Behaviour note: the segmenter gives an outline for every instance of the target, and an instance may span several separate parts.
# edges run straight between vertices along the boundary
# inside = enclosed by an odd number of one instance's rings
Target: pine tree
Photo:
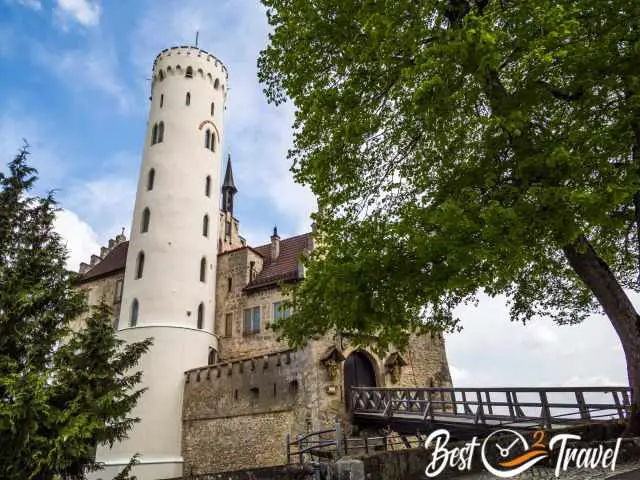
[[[28,149],[26,145],[8,166],[8,173],[0,173],[0,478],[20,480],[29,479],[48,480],[57,476],[67,479],[82,479],[85,473],[96,468],[93,453],[99,443],[109,444],[123,438],[136,420],[127,416],[143,392],[135,389],[141,374],[130,372],[150,345],[150,340],[125,346],[115,335],[110,325],[108,307],[101,305],[89,316],[85,330],[71,332],[70,323],[87,311],[85,294],[73,287],[74,274],[65,269],[67,251],[53,225],[57,206],[52,193],[39,197],[30,193],[37,179],[35,169],[27,165]]]

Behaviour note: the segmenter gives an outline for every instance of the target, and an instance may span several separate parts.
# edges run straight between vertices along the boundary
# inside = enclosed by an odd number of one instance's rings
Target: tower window
[[[214,89],[218,90],[220,86],[220,82],[219,79],[216,79],[214,83]]]
[[[122,298],[123,286],[123,280],[117,280],[115,287],[114,302],[114,303],[118,303],[120,302]]]
[[[202,232],[204,237],[208,237],[209,225],[209,217],[206,213],[203,218],[203,232]]]
[[[228,337],[232,337],[233,319],[233,314],[228,312],[225,316],[225,336]]]
[[[228,219],[225,223],[225,236],[228,241],[230,241],[231,237],[231,223]]]
[[[137,325],[139,309],[139,303],[137,299],[134,299],[131,308],[130,321],[129,323],[131,327],[133,327]]]
[[[160,81],[164,80],[164,74],[163,70],[160,70],[159,73],[159,79]]]
[[[210,347],[208,358],[208,364],[211,365],[215,364],[217,360],[217,354],[216,350]]]
[[[210,197],[211,191],[211,177],[209,176],[207,176],[205,182],[205,195],[208,197]]]
[[[136,274],[135,278],[138,279],[142,278],[144,269],[145,256],[144,252],[140,252],[138,255],[136,265]]]
[[[191,101],[191,97],[190,92],[187,92],[186,97],[186,105],[189,106]]]
[[[185,76],[188,78],[193,78],[193,70],[191,66],[188,66],[186,70],[186,72]]]
[[[228,277],[228,288],[227,292],[230,293],[231,293],[232,289],[232,277]]]
[[[197,316],[197,326],[198,330],[203,328],[204,316],[204,304],[200,303],[198,307]]]
[[[164,100],[164,94],[161,94],[160,99],[160,108],[164,107],[163,106]]]
[[[152,129],[151,146],[157,143],[158,141],[158,124],[154,124],[154,125]]]
[[[214,116],[215,109],[215,105],[214,102],[211,102],[210,111],[211,116]]]
[[[149,171],[147,179],[147,191],[149,191],[153,190],[155,178],[155,171],[153,168]]]
[[[141,233],[145,233],[148,232],[149,228],[150,220],[150,212],[149,208],[145,208],[142,215],[141,228]]]
[[[205,132],[205,148],[210,149],[211,133],[211,131],[207,129]]]
[[[216,140],[215,133],[212,132],[211,135],[210,150],[213,152],[215,152],[215,146]]]
[[[206,257],[203,257],[200,262],[200,280],[201,282],[205,282],[206,280]]]
[[[157,143],[159,143],[163,142],[164,132],[164,122],[160,122],[158,126],[158,136]]]

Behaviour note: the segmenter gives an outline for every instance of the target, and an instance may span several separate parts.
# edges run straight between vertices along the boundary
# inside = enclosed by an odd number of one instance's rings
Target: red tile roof
[[[299,280],[298,273],[298,261],[303,252],[311,247],[311,234],[307,233],[286,239],[280,241],[280,252],[278,258],[274,260],[271,257],[271,243],[254,248],[246,247],[240,248],[249,248],[263,257],[263,268],[257,275],[255,279],[246,286],[245,290],[249,291],[274,285],[281,281],[292,281]],[[116,273],[125,269],[129,241],[124,241],[112,249],[104,259],[84,274],[78,276],[78,282],[82,283]],[[230,253],[234,250],[224,253]]]
[[[256,278],[244,288],[248,291],[273,285],[281,281],[292,281],[299,280],[298,271],[298,261],[303,252],[311,247],[311,234],[307,233],[286,239],[280,241],[279,257],[275,259],[271,259],[271,243],[254,248],[264,257],[263,268],[257,275]]]
[[[91,280],[110,275],[125,269],[127,254],[129,243],[127,240],[115,246],[105,257],[105,258],[85,273],[78,276],[78,282],[81,283]]]

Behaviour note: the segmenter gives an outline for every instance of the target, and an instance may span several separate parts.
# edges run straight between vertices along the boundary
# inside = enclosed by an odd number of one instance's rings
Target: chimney
[[[127,240],[124,234],[125,228],[123,227],[120,235],[116,236],[115,240],[117,245]]]
[[[279,257],[280,249],[280,238],[278,235],[277,231],[277,227],[274,227],[273,235],[271,237],[271,259],[274,260],[278,258]]]
[[[101,247],[100,256],[103,260],[106,257],[109,252],[109,248],[105,247]]]
[[[96,255],[92,255],[91,257],[90,264],[91,266],[95,266],[101,259],[100,257]]]
[[[84,262],[82,262],[81,264],[80,262],[79,273],[82,274],[83,274],[90,270],[91,266],[88,264]]]
[[[111,249],[116,245],[116,243],[115,239],[110,239],[108,244],[108,248]]]

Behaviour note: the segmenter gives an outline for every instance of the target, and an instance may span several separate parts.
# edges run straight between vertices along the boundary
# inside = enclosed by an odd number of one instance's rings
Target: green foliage
[[[124,438],[136,419],[128,416],[143,390],[135,390],[141,373],[130,373],[149,346],[150,340],[126,346],[114,336],[111,313],[106,305],[101,305],[88,317],[85,328],[77,332],[70,329],[71,321],[86,313],[85,295],[73,286],[73,274],[65,269],[66,251],[60,237],[52,228],[57,206],[51,193],[42,199],[29,193],[36,181],[35,170],[27,165],[28,152],[26,146],[9,165],[8,174],[0,174],[0,477],[4,479],[83,479],[86,473],[99,467],[94,462],[95,446]]]
[[[294,345],[304,344],[311,335],[333,329],[353,333],[365,343],[369,334],[376,335],[382,350],[391,343],[402,344],[409,330],[454,330],[458,324],[451,311],[483,290],[490,295],[506,294],[510,301],[512,320],[527,321],[536,316],[549,316],[561,323],[577,323],[597,308],[593,294],[568,263],[562,249],[584,237],[623,287],[636,290],[638,243],[635,197],[639,189],[640,109],[640,3],[623,0],[533,0],[526,2],[487,0],[391,0],[379,2],[354,0],[262,0],[274,31],[259,60],[259,74],[269,100],[277,104],[291,98],[296,105],[295,142],[290,154],[297,181],[309,185],[318,198],[318,247],[307,263],[306,280],[293,290],[295,313],[275,326]]]

